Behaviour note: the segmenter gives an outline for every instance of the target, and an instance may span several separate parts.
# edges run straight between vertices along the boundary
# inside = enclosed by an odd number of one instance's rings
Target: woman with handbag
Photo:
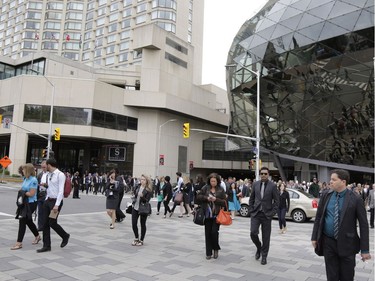
[[[24,210],[24,216],[19,216],[19,225],[17,241],[15,245],[10,250],[17,250],[22,248],[22,243],[26,230],[26,226],[28,226],[35,238],[32,243],[33,245],[38,244],[41,238],[38,232],[37,228],[32,219],[32,213],[36,210],[37,204],[37,196],[36,196],[38,184],[37,178],[35,176],[35,171],[34,167],[30,162],[22,166],[22,173],[24,176],[24,180],[22,184],[22,188],[21,188],[24,193],[27,202],[23,204],[23,208],[28,208],[28,210]]]
[[[197,200],[201,205],[205,213],[205,219],[204,223],[205,227],[205,234],[206,256],[207,260],[211,259],[213,250],[213,258],[216,259],[218,258],[218,251],[220,250],[219,241],[219,231],[220,225],[216,221],[216,217],[219,213],[220,209],[226,205],[226,194],[224,190],[220,185],[221,180],[219,174],[213,173],[208,176],[207,184],[202,188],[200,193],[197,196]]]
[[[119,196],[120,184],[122,183],[122,179],[119,175],[118,170],[114,169],[110,171],[107,183],[106,184],[105,197],[106,195],[106,205],[107,213],[111,219],[110,228],[110,229],[114,229],[115,225],[116,217],[116,211],[119,201]]]
[[[149,202],[153,194],[152,183],[151,179],[143,174],[140,180],[141,181],[140,185],[135,188],[134,194],[132,214],[132,227],[134,234],[135,238],[133,242],[132,241],[132,246],[142,246],[145,237],[146,231],[146,221],[149,214],[151,214],[151,207]],[[141,235],[139,240],[138,224],[137,226],[139,216],[140,217],[141,231]],[[149,210],[146,212],[143,210],[147,208]]]

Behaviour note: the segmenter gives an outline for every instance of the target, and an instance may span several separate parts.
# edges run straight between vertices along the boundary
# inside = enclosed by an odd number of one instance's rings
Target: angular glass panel
[[[284,20],[294,16],[301,13],[301,11],[292,7],[289,6],[285,11],[282,17],[281,16],[281,20]]]
[[[250,49],[259,45],[267,42],[268,41],[260,36],[256,35],[255,35],[253,40],[251,44],[249,49]]]
[[[285,5],[289,5],[291,2],[291,0],[279,0],[278,2]]]
[[[354,6],[360,7],[360,8],[364,7],[367,1],[368,0],[354,0],[356,1],[348,0],[341,0],[341,2],[344,2],[350,4]]]
[[[254,35],[253,35],[249,37],[240,42],[239,45],[243,47],[245,49],[249,49],[252,41],[254,37]]]
[[[292,7],[302,11],[305,11],[310,3],[312,1],[310,0],[299,0],[301,1],[296,1],[291,5]]]
[[[357,22],[361,11],[357,11],[355,12],[331,19],[328,21],[339,26],[349,31],[352,31],[356,23]]]
[[[291,29],[284,26],[280,24],[278,24],[275,29],[271,37],[270,38],[270,39],[274,39],[278,37],[282,36],[286,34],[288,34],[293,31],[295,31]]]
[[[364,7],[369,7],[374,6],[374,1],[372,0],[367,0],[367,2]]]
[[[271,26],[277,24],[274,21],[270,20],[267,18],[265,18],[262,22],[262,24],[261,25],[257,25],[257,28],[256,33],[265,29]]]
[[[374,14],[371,13],[366,10],[362,10],[362,12],[358,20],[354,29],[355,30],[360,30],[366,28],[375,26],[374,25]]]
[[[257,36],[258,35],[268,40],[272,34],[276,26],[277,25],[273,25],[272,27],[266,29],[259,32],[257,32]]]
[[[303,15],[301,14],[295,16],[280,22],[281,25],[288,27],[294,30],[298,25],[299,24],[301,19]]]
[[[344,29],[328,22],[325,22],[324,28],[323,29],[320,35],[319,40],[319,41],[334,37],[347,33],[347,30]]]
[[[353,12],[359,9],[361,9],[356,6],[355,6],[338,1],[337,1],[334,6],[329,15],[328,18],[333,18],[346,14]]]
[[[278,1],[272,8],[269,12],[268,15],[270,15],[280,10],[285,8],[286,6],[284,4],[280,4]]]
[[[309,44],[315,43],[317,41],[303,35],[296,31],[292,39],[292,43],[290,44],[290,48],[293,49],[308,45]]]
[[[268,19],[276,23],[278,23],[284,12],[285,12],[286,8],[282,9],[272,14],[267,16]]]
[[[334,2],[331,2],[326,4],[315,8],[307,10],[306,12],[310,13],[310,14],[321,18],[325,20],[328,16],[331,11],[334,4]]]
[[[335,1],[333,0],[323,0],[315,1],[313,0],[308,7],[308,11],[310,9],[312,9],[321,5],[331,2],[332,4],[333,5]]]
[[[314,16],[307,13],[305,13],[302,18],[298,26],[298,29],[300,29],[316,24],[323,21],[321,20],[323,19]]]
[[[322,22],[317,24],[316,24],[303,29],[298,30],[298,34],[299,33],[315,41],[318,39],[322,31],[324,24],[324,22]]]
[[[266,44],[263,44],[251,49],[250,51],[249,49],[249,53],[253,54],[258,57],[263,58],[265,53],[266,48],[268,43],[264,43]]]

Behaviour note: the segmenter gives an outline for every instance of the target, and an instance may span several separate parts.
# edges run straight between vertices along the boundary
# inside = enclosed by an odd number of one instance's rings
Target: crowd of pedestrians
[[[68,244],[70,236],[58,223],[58,216],[62,208],[66,180],[73,184],[73,199],[78,199],[80,193],[91,193],[95,195],[99,192],[105,195],[107,213],[110,218],[110,229],[115,228],[115,223],[123,220],[125,216],[121,209],[121,201],[125,192],[132,193],[131,222],[134,235],[133,246],[143,246],[147,228],[145,223],[151,212],[150,199],[155,196],[157,200],[156,215],[160,215],[162,204],[164,208],[163,218],[172,217],[176,207],[179,206],[179,217],[194,215],[198,206],[204,215],[205,259],[218,258],[220,249],[219,236],[220,223],[215,219],[222,209],[229,211],[233,220],[240,207],[241,198],[249,197],[250,225],[250,236],[255,248],[255,258],[263,265],[267,264],[267,259],[270,246],[272,218],[277,214],[280,234],[285,234],[287,230],[285,216],[290,207],[290,200],[287,188],[295,188],[303,190],[320,200],[311,240],[316,253],[325,257],[327,280],[354,280],[355,254],[360,252],[363,260],[370,259],[368,235],[368,228],[374,228],[374,192],[375,184],[350,183],[348,171],[342,170],[332,170],[329,184],[320,182],[314,177],[311,182],[299,184],[297,181],[277,182],[272,181],[268,168],[262,167],[260,171],[260,180],[253,182],[247,179],[241,181],[231,177],[225,180],[216,173],[210,174],[205,182],[204,176],[198,175],[194,181],[178,172],[176,174],[177,185],[173,189],[170,176],[156,177],[153,181],[150,176],[143,175],[139,178],[120,175],[118,170],[114,169],[105,174],[87,173],[81,177],[77,171],[70,179],[70,174],[61,172],[57,167],[56,159],[49,159],[41,163],[41,171],[37,176],[33,164],[26,164],[20,167],[19,171],[23,177],[22,187],[18,194],[17,202],[21,202],[17,211],[19,226],[17,241],[10,249],[15,250],[21,249],[27,225],[35,237],[31,244],[37,244],[43,240],[43,247],[37,250],[38,253],[51,251],[50,229],[52,228],[62,239],[60,247],[64,247]],[[38,212],[37,226],[33,222],[31,213]],[[367,220],[366,209],[370,212],[369,225]],[[360,235],[357,234],[358,220]],[[173,201],[173,206],[170,210],[170,201]],[[138,222],[140,222],[140,234],[138,228]],[[352,233],[350,237],[343,233]],[[261,229],[262,236],[258,237]]]

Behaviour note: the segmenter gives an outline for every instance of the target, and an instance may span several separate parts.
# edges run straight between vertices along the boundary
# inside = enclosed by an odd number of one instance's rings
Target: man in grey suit
[[[267,264],[267,257],[269,249],[271,232],[271,225],[273,216],[276,214],[279,203],[279,194],[275,183],[269,181],[269,169],[266,167],[261,167],[260,174],[261,180],[254,183],[253,186],[249,201],[249,205],[251,217],[250,236],[257,249],[254,259],[258,260],[262,255],[261,264],[263,265]],[[262,244],[260,241],[258,235],[260,226],[262,226]]]

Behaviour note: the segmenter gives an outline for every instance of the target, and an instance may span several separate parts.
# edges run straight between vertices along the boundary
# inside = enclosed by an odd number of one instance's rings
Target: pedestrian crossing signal
[[[43,149],[42,152],[42,158],[47,158],[47,149]]]
[[[183,126],[183,138],[189,138],[190,136],[190,123],[184,123]]]

